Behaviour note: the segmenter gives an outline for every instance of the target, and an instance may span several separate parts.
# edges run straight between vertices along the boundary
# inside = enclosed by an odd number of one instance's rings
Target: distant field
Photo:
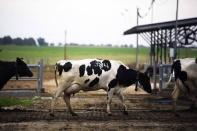
[[[17,56],[18,57],[22,57],[29,63],[37,63],[40,59],[44,59],[45,64],[54,64],[57,60],[64,59],[64,50],[66,53],[66,58],[69,59],[79,59],[92,58],[96,58],[111,59],[120,60],[127,64],[130,63],[134,63],[135,61],[135,48],[118,48],[112,47],[114,48],[100,47],[67,47],[65,51],[63,47],[44,47],[24,46],[0,46],[0,59],[3,60],[15,60]],[[140,48],[140,56],[139,54],[140,63],[148,63],[149,59],[149,48]],[[197,57],[197,49],[185,49],[181,51],[182,58],[183,57]]]
[[[0,56],[1,60],[15,60],[17,56],[18,57],[21,57],[25,59],[28,63],[37,63],[40,59],[44,59],[44,62],[48,64],[52,64],[54,62],[59,59],[62,59],[64,55],[64,51],[63,48],[57,47],[53,48],[47,47],[43,47],[25,46],[0,46],[1,52],[0,51]]]
[[[16,57],[22,57],[29,63],[34,63],[41,59],[44,59],[45,64],[54,64],[57,60],[62,59],[64,59],[64,48],[62,47],[43,47],[23,46],[0,46],[1,51],[0,54],[0,59],[3,60],[15,60]],[[126,63],[136,62],[135,61],[135,49],[133,48],[117,48],[97,47],[67,47],[65,51],[66,53],[66,58],[69,59],[79,59],[92,58],[96,58],[111,59],[120,60]],[[148,51],[150,51],[146,48],[142,48],[141,50],[140,48],[140,60],[144,62],[148,60]]]

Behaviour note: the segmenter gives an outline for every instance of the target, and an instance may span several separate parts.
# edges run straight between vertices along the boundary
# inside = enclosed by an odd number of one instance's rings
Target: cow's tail
[[[137,71],[136,81],[135,86],[135,91],[138,91],[138,87],[139,77],[139,71]]]
[[[171,73],[169,79],[167,83],[167,85],[171,82],[173,74],[174,73]]]
[[[58,87],[57,74],[57,63],[55,66],[55,72],[54,70],[55,78],[55,82],[57,87]]]

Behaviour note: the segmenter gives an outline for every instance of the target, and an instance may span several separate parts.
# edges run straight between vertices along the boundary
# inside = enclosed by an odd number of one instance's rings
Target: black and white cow
[[[127,113],[127,108],[124,102],[124,98],[122,92],[125,88],[133,84],[137,81],[142,85],[144,90],[149,93],[151,93],[151,88],[150,81],[149,77],[145,74],[132,69],[130,69],[121,62],[119,61],[112,60],[90,59],[85,59],[83,60],[61,60],[56,63],[56,70],[54,71],[58,71],[60,77],[59,84],[58,88],[55,94],[51,104],[51,115],[54,115],[54,105],[56,100],[60,95],[63,91],[64,93],[64,98],[65,102],[67,105],[68,109],[72,115],[76,115],[72,109],[70,103],[70,98],[71,94],[75,94],[81,90],[86,91],[91,91],[96,90],[103,89],[108,92],[107,93],[107,112],[110,116],[111,112],[110,109],[110,105],[112,98],[113,95],[117,95],[118,97],[121,101],[124,107],[124,113],[128,114]],[[57,79],[56,82],[57,84]]]
[[[184,58],[186,59],[182,59],[176,60],[174,61],[172,67],[172,72],[174,72],[175,78],[175,85],[174,89],[172,93],[172,98],[174,102],[173,107],[175,114],[176,112],[176,103],[179,96],[183,95],[187,96],[190,100],[192,100],[191,108],[193,108],[195,107],[195,103],[197,99],[197,64],[197,59],[193,58]]]
[[[0,91],[3,87],[11,77],[16,76],[16,79],[18,79],[18,76],[25,76],[32,77],[33,75],[33,74],[30,70],[26,64],[22,59],[18,58],[17,57],[16,62],[14,61],[15,62],[0,61]]]

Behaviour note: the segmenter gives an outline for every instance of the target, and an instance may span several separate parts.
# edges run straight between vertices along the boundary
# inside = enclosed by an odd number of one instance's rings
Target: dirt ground
[[[71,104],[74,110],[77,114],[79,115],[75,117],[70,115],[62,98],[59,98],[55,107],[55,116],[53,117],[49,115],[50,104],[52,95],[56,89],[55,84],[53,77],[53,72],[45,74],[44,85],[45,91],[48,97],[41,97],[39,98],[35,97],[32,105],[24,107],[22,106],[2,107],[0,110],[0,130],[5,131],[19,130],[26,131],[34,131],[38,130],[49,131],[53,131],[57,130],[64,131],[74,130],[89,131],[96,130],[94,131],[107,130],[111,131],[126,130],[131,131],[135,130],[140,131],[170,131],[168,130],[188,131],[192,130],[196,131],[197,127],[197,111],[193,111],[189,110],[190,101],[183,99],[178,102],[178,115],[175,115],[172,111],[172,102],[170,98],[170,92],[161,92],[157,94],[147,94],[141,90],[135,92],[133,87],[129,87],[125,92],[126,104],[128,108],[128,115],[124,115],[122,112],[122,107],[119,100],[114,96],[111,106],[112,112],[112,116],[108,116],[106,112],[106,93],[102,90],[90,92],[81,92],[72,96],[71,100]],[[17,82],[13,81],[8,83],[4,89],[14,89],[16,88],[21,89],[21,87],[31,88],[33,89],[35,83],[25,82]]]

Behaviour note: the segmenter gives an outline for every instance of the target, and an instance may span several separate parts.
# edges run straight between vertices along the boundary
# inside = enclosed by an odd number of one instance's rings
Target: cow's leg
[[[123,113],[126,115],[128,115],[127,107],[124,100],[124,96],[123,96],[122,92],[118,92],[120,93],[117,93],[117,96],[120,100],[123,106]]]
[[[59,97],[65,88],[63,87],[65,86],[59,86],[52,100],[51,104],[51,108],[50,115],[53,116],[54,116],[54,106],[58,97]]]
[[[107,112],[109,116],[111,116],[110,103],[111,105],[113,95],[114,93],[114,88],[111,88],[113,89],[109,89],[111,90],[107,92]]]
[[[70,95],[72,94],[68,94],[64,93],[64,100],[68,108],[68,109],[72,116],[77,116],[77,115],[72,109],[70,103]]]
[[[177,86],[176,84],[175,87],[172,93],[173,106],[173,110],[175,115],[178,116],[178,114],[176,112],[177,100],[180,94],[180,90]]]
[[[190,110],[192,111],[197,109],[195,102],[195,100],[192,100],[192,102],[190,106]]]
[[[188,94],[188,96],[191,101],[190,110],[193,111],[197,109],[196,104],[196,99],[197,97],[193,94],[189,93],[191,94]]]
[[[77,115],[72,109],[70,102],[70,98],[71,94],[74,94],[80,91],[81,88],[80,87],[78,84],[75,84],[71,86],[65,90],[64,91],[64,100],[67,106],[69,111],[73,116],[77,116]]]

